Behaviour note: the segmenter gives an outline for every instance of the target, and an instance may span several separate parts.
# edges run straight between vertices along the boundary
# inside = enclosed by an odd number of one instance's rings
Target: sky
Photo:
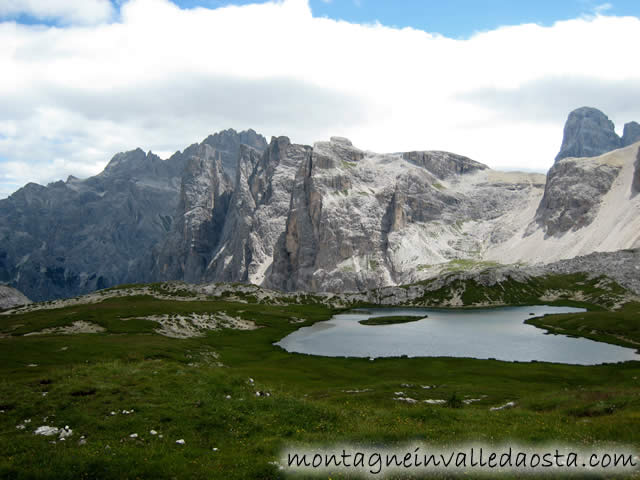
[[[268,2],[197,0],[0,0],[0,151],[0,199],[29,182],[44,184],[74,175],[81,178],[99,173],[115,153],[140,147],[165,157],[222,129],[254,129],[267,137],[288,135],[293,142],[309,144],[336,135],[349,137],[357,147],[370,151],[446,150],[468,156],[497,169],[545,171],[550,167],[562,141],[562,127],[570,110],[587,105],[601,109],[614,121],[620,134],[625,122],[640,119],[640,64],[634,56],[640,41],[640,3],[636,0],[613,0],[609,3],[587,0],[516,2],[509,0],[394,1],[384,0],[280,0]]]

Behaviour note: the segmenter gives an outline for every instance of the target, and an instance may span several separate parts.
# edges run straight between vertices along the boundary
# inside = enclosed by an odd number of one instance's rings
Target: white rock
[[[496,407],[492,407],[488,410],[493,411],[497,411],[515,407],[516,403],[512,401],[509,402],[501,406]]]
[[[155,435],[153,436],[157,435],[157,431],[156,431],[152,429],[149,433],[152,435]]]
[[[132,438],[138,438],[138,434],[136,433],[132,433],[134,434],[130,434],[129,437]]]
[[[56,435],[58,434],[60,430],[58,428],[49,426],[40,426],[35,430],[34,434],[36,435],[51,436]]]
[[[184,445],[186,443],[184,439],[179,439],[178,441],[177,439],[175,443],[180,445]]]

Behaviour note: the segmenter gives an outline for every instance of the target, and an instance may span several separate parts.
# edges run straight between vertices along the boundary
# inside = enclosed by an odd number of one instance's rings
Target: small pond
[[[588,365],[634,360],[640,360],[640,356],[635,350],[582,338],[546,334],[545,330],[523,323],[526,319],[550,314],[571,313],[586,311],[579,308],[543,306],[527,306],[469,310],[455,309],[375,308],[335,315],[331,320],[317,323],[310,327],[302,327],[275,344],[290,352],[335,357],[396,357],[404,355],[411,357],[463,357],[483,359],[493,358],[508,361],[535,361]],[[414,322],[391,325],[373,326],[361,325],[359,321],[374,317],[414,315],[423,318]]]

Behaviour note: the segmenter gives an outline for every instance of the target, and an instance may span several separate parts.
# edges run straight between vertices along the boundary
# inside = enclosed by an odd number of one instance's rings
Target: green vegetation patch
[[[359,323],[363,325],[374,326],[387,325],[407,323],[414,322],[421,320],[427,317],[426,315],[424,316],[389,316],[375,317],[359,321]]]

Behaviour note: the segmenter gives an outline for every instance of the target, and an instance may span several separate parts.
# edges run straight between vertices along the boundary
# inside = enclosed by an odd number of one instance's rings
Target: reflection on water
[[[411,357],[440,356],[506,360],[511,361],[540,361],[587,365],[640,359],[640,355],[631,349],[580,338],[573,338],[561,335],[548,335],[545,331],[523,323],[528,318],[548,314],[580,312],[585,310],[568,307],[528,306],[475,310],[452,310],[385,308],[351,312],[334,316],[331,320],[302,328],[286,337],[276,344],[288,351],[326,356],[377,357],[407,356]],[[415,322],[380,326],[367,326],[359,324],[359,320],[390,315],[413,315],[426,318]]]

